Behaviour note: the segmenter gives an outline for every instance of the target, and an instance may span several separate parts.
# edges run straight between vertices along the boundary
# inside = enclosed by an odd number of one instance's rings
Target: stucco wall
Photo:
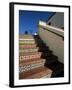
[[[58,60],[63,63],[64,63],[64,42],[62,38],[63,37],[60,37],[53,33],[49,31],[44,29],[41,27],[38,28],[38,33],[39,35],[46,44],[48,46],[49,46],[50,49],[53,50],[54,55],[58,56]]]

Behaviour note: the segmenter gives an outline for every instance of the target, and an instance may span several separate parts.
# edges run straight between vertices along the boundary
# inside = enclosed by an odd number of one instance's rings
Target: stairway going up
[[[51,50],[49,50],[49,46],[48,48],[40,38],[38,35],[34,36],[30,35],[26,34],[28,35],[19,35],[19,79],[30,79],[45,78],[49,78],[53,76],[54,77],[61,74],[62,77],[63,75],[63,65],[59,62],[58,61],[58,57],[54,55],[53,54]],[[53,64],[55,64],[57,63],[58,65],[59,66],[55,65],[55,66],[51,64],[55,63]],[[58,68],[59,70],[56,69]]]
[[[45,61],[47,61],[43,58],[41,58],[42,54],[42,52],[39,52],[39,47],[38,47],[34,37],[30,35],[20,35],[19,40],[19,79],[27,79],[40,78],[47,77],[51,77],[52,71],[52,70],[44,66],[45,65]]]

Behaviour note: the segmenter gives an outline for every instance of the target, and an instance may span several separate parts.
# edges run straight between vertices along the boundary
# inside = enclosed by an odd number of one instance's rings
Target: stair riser
[[[31,41],[35,42],[35,39],[23,38],[19,38],[19,42],[22,42]]]
[[[19,39],[34,39],[32,35],[28,35],[24,34],[23,35],[19,35]]]
[[[43,59],[34,59],[36,60],[31,59],[33,60],[23,61],[19,61],[19,65],[20,67],[25,65],[29,65],[37,63],[45,62],[47,60]]]
[[[23,38],[19,38],[19,41],[35,41],[35,39],[31,39],[27,38],[29,39],[25,38],[27,39]]]
[[[35,64],[26,65],[19,67],[19,71],[20,73],[26,71],[31,70],[35,68],[37,68],[43,66],[44,66],[45,62],[44,60],[44,62],[34,63]]]
[[[19,41],[19,44],[35,44],[35,41]]]
[[[45,58],[52,57],[52,53],[42,53],[42,58]]]
[[[19,45],[19,49],[23,49],[30,48],[36,48],[37,45],[35,44],[31,45]]]
[[[26,56],[20,55],[19,57],[20,62],[22,60],[26,60],[39,58],[41,57],[41,53],[37,53],[39,54],[29,55],[24,55]]]
[[[30,52],[38,52],[39,48],[34,48],[36,49],[27,49],[19,50],[20,53],[25,52],[25,53]]]

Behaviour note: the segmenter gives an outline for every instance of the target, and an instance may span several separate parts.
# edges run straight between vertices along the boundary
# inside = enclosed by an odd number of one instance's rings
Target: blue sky
[[[28,31],[29,34],[33,34],[33,33],[37,32],[38,28],[37,27],[39,19],[40,20],[47,21],[50,17],[50,16],[54,14],[51,12],[37,11],[28,11],[20,10],[19,13],[19,34],[24,34],[25,31]]]

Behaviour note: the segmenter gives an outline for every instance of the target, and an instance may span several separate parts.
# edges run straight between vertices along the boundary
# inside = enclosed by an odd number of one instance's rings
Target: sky
[[[38,28],[37,27],[39,20],[45,21],[45,22],[55,13],[51,12],[37,11],[30,11],[20,10],[19,13],[19,34],[24,34],[26,30],[29,34],[35,34],[33,33],[37,32]]]

